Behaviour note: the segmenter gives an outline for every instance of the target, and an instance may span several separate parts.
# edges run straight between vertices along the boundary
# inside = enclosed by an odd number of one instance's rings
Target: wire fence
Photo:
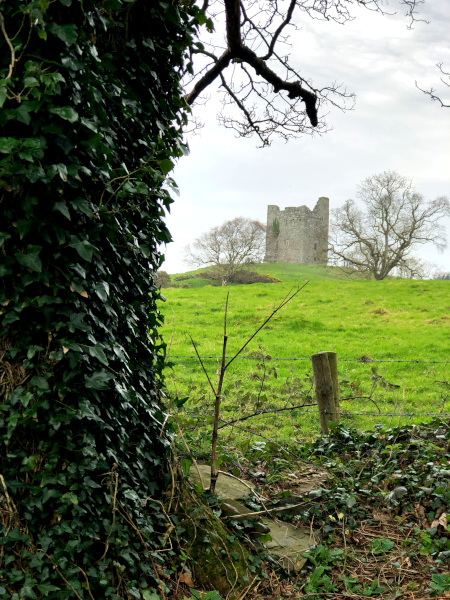
[[[246,439],[262,439],[277,443],[285,444],[296,440],[298,436],[302,438],[320,434],[320,412],[327,413],[327,411],[319,411],[317,405],[310,404],[305,406],[295,407],[277,408],[259,411],[239,410],[225,407],[221,409],[218,429],[223,435],[227,435],[236,441]],[[431,419],[450,420],[450,414],[449,410],[435,411],[390,410],[392,411],[350,410],[339,410],[339,420],[345,426],[368,430],[375,426],[387,426],[411,423],[418,423]],[[203,406],[196,409],[186,409],[178,414],[179,422],[185,432],[194,432],[203,437],[211,429],[214,416],[214,411]],[[364,425],[360,422],[364,418]]]
[[[219,428],[222,434],[231,438],[261,439],[282,444],[320,432],[320,416],[328,412],[319,410],[315,397],[311,376],[302,387],[289,393],[288,398],[271,394],[271,389],[262,403],[260,390],[268,391],[264,386],[265,369],[274,361],[298,363],[303,362],[311,364],[311,356],[274,357],[260,353],[254,355],[236,357],[242,361],[256,361],[262,367],[259,380],[254,383],[258,390],[249,401],[249,394],[245,396],[240,389],[225,395],[220,411]],[[339,415],[340,423],[360,429],[369,429],[375,425],[387,426],[418,422],[435,418],[450,420],[450,384],[445,365],[450,365],[450,360],[435,360],[421,357],[412,359],[378,358],[364,355],[360,357],[339,358],[338,363],[357,363],[368,366],[373,363],[389,363],[407,365],[436,365],[441,374],[439,378],[429,382],[429,387],[420,392],[421,398],[410,403],[409,398],[405,398],[405,381],[403,386],[389,383],[376,374],[376,367],[372,368],[368,385],[374,387],[365,394],[360,388],[351,396],[344,397],[341,392]],[[209,431],[214,417],[212,393],[200,395],[197,390],[191,399],[182,409],[174,408],[172,412],[176,415],[186,432]],[[184,366],[189,370],[191,361],[199,362],[195,355],[172,355],[167,359],[176,365]],[[212,355],[202,357],[202,361],[215,361],[220,364],[221,356]],[[380,397],[375,397],[375,382],[384,381],[384,389],[376,388]],[[430,398],[430,386],[435,388],[434,398]]]
[[[422,364],[450,364],[450,359],[446,360],[402,359],[379,359],[366,356],[358,358],[339,358],[339,362],[374,363],[399,363]],[[272,361],[287,361],[296,362],[301,361],[310,362],[312,357],[274,357],[267,355],[269,356],[240,356],[236,357],[236,360],[248,360],[259,361],[264,360],[269,362]],[[171,361],[173,359],[194,359],[198,361],[197,355],[172,355],[167,357],[167,361]],[[223,358],[220,356],[201,356],[202,360],[214,360],[218,361]],[[230,360],[233,356],[225,356],[226,360]]]

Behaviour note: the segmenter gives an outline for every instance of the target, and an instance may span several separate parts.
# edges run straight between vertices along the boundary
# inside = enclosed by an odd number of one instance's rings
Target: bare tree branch
[[[426,243],[432,243],[440,250],[445,249],[447,242],[441,218],[450,214],[450,205],[447,197],[439,197],[433,201],[426,202],[423,196],[415,192],[411,181],[392,171],[388,171],[368,178],[358,187],[358,195],[365,208],[360,210],[352,200],[347,201],[342,207],[334,210],[331,226],[330,247],[331,260],[363,272],[369,272],[378,280],[383,279],[395,269],[410,277],[422,275],[429,270],[429,266],[412,256],[411,252],[416,246]]]
[[[308,133],[325,131],[324,115],[319,115],[320,108],[328,102],[344,111],[353,109],[355,96],[334,83],[320,89],[313,86],[309,79],[304,76],[287,54],[279,50],[290,46],[288,32],[298,31],[299,18],[305,16],[314,19],[344,24],[354,18],[350,9],[355,5],[384,15],[395,14],[385,12],[382,0],[286,0],[286,4],[275,0],[204,0],[202,7],[210,32],[213,22],[217,33],[207,40],[197,44],[193,52],[195,72],[189,85],[193,84],[185,96],[186,103],[193,105],[207,88],[220,77],[220,91],[224,94],[223,111],[218,117],[221,124],[236,131],[241,136],[257,135],[263,147],[269,145],[275,133],[285,140]],[[410,19],[409,28],[418,20],[418,7],[424,0],[400,0],[407,10],[405,15]]]
[[[258,221],[240,217],[225,222],[222,226],[215,227],[195,240],[192,244],[186,247],[186,256],[185,261],[196,266],[213,266],[222,280],[222,285],[227,285],[230,278],[246,265],[261,262],[263,257],[265,244],[265,226]]]
[[[432,101],[437,101],[441,107],[450,108],[450,101],[444,100],[442,98],[442,93],[437,94],[437,90],[435,88],[431,88],[427,90],[421,88],[416,81],[415,84],[417,88],[425,94],[429,96]],[[440,81],[445,87],[450,88],[450,72],[444,70],[442,63],[439,63],[436,65],[440,72],[443,77],[440,77]],[[444,89],[444,94],[446,91]],[[447,90],[447,94],[449,93]]]
[[[191,91],[184,97],[188,105],[192,105],[201,93],[215,80],[230,63],[232,56],[231,52],[228,48],[215,63],[196,83]],[[211,53],[203,53],[207,56],[211,57]]]

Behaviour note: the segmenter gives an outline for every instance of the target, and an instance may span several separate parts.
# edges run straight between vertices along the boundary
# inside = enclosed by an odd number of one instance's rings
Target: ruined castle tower
[[[328,257],[329,201],[328,197],[321,197],[312,211],[305,205],[298,207],[287,207],[283,211],[276,205],[269,205],[267,216],[266,249],[265,262],[274,263],[312,263],[326,265]]]

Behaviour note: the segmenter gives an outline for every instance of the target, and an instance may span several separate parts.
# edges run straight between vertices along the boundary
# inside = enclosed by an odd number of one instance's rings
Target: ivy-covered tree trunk
[[[186,47],[192,43],[193,19],[172,0],[10,0],[0,3],[0,275],[0,598],[16,600],[24,598],[150,598],[164,588],[161,565],[170,552],[158,553],[165,545],[166,519],[159,498],[165,484],[170,443],[158,394],[165,347],[157,331],[160,319],[153,277],[162,260],[156,244],[171,239],[161,218],[171,201],[166,176],[172,166],[171,159],[185,152],[179,137],[183,119],[179,82]]]

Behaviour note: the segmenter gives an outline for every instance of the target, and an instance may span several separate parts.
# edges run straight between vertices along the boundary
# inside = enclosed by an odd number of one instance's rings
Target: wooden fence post
[[[322,433],[327,434],[329,430],[329,421],[339,422],[339,395],[337,365],[337,356],[335,352],[320,352],[315,354],[311,357],[313,369],[314,380],[314,384],[319,413]]]

